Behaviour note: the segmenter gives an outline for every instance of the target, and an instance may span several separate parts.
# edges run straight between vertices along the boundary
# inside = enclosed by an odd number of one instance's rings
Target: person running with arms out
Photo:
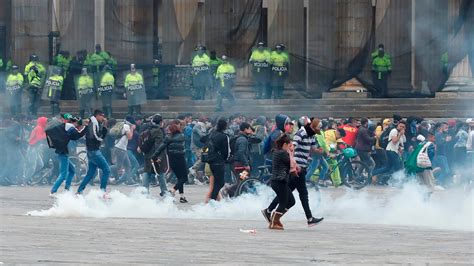
[[[88,164],[88,169],[86,175],[80,185],[77,191],[77,194],[81,194],[87,185],[96,174],[98,168],[102,170],[102,174],[100,180],[100,188],[104,193],[104,198],[107,198],[106,190],[108,179],[110,175],[110,168],[107,162],[100,149],[100,147],[104,139],[107,134],[107,129],[104,125],[106,124],[106,118],[104,113],[99,110],[95,110],[93,114],[90,119],[90,122],[86,130],[86,144]]]

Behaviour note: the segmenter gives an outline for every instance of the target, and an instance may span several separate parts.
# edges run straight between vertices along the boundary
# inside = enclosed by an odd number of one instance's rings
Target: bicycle
[[[259,187],[263,185],[270,186],[270,182],[271,174],[269,170],[271,167],[271,165],[266,165],[258,167],[259,173],[260,174],[256,177],[249,177],[241,181],[236,190],[235,196],[239,196],[243,194],[257,194],[258,190],[258,186]]]
[[[329,168],[324,177],[324,179],[330,178],[331,174],[339,169],[342,183],[347,187],[357,190],[362,189],[370,183],[371,179],[371,174],[368,166],[362,161],[356,160],[357,156],[357,152],[351,147],[347,147],[342,150],[342,153],[336,155],[335,158],[337,163],[333,165],[329,165]],[[321,179],[317,172],[316,174],[317,178],[312,182],[315,187],[320,186],[316,183]]]

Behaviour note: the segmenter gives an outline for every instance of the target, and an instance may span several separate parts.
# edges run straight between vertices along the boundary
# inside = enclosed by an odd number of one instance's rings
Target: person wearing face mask
[[[389,54],[385,53],[384,44],[379,44],[377,50],[372,55],[372,76],[373,82],[380,96],[384,98],[388,96],[387,95],[388,85],[387,86],[388,77],[391,73],[392,69],[391,59]]]

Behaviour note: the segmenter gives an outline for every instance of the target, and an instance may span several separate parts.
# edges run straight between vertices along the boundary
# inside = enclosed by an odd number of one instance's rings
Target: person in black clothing
[[[359,157],[361,161],[368,165],[370,173],[372,172],[375,166],[375,162],[371,156],[372,148],[375,144],[375,136],[373,131],[369,130],[369,122],[367,118],[362,118],[361,121],[361,126],[360,126],[356,137],[356,141],[355,148]]]
[[[105,116],[103,112],[99,110],[95,110],[94,115],[90,118],[90,122],[86,130],[86,143],[88,163],[88,168],[87,173],[80,185],[78,189],[77,194],[81,194],[87,185],[96,174],[98,168],[102,170],[102,175],[100,181],[100,189],[104,192],[106,192],[107,183],[110,175],[110,169],[109,165],[107,161],[100,150],[100,147],[104,139],[107,134],[107,128],[104,127],[106,120]]]
[[[295,199],[288,185],[290,174],[290,156],[288,151],[291,141],[288,135],[282,134],[276,141],[276,147],[273,152],[272,157],[272,169],[271,186],[277,195],[278,205],[277,209],[271,215],[270,220],[268,220],[270,229],[283,230],[284,228],[279,219],[295,204]]]
[[[169,158],[169,162],[171,169],[177,177],[178,181],[174,187],[169,192],[174,195],[176,191],[179,191],[181,203],[186,203],[188,202],[184,195],[184,184],[187,180],[188,170],[186,166],[186,161],[184,155],[185,154],[184,147],[184,134],[183,136],[179,120],[176,120],[170,125],[168,129],[170,133],[165,139],[152,158],[156,161],[161,153],[166,149]]]
[[[211,195],[211,199],[216,200],[220,190],[224,186],[225,180],[225,164],[229,157],[230,150],[229,143],[229,138],[224,132],[227,128],[227,119],[221,118],[217,121],[216,130],[211,133],[209,137],[209,141],[212,141],[213,145],[218,156],[216,160],[209,163],[212,174],[214,177],[214,184]],[[202,141],[207,142],[204,137]]]

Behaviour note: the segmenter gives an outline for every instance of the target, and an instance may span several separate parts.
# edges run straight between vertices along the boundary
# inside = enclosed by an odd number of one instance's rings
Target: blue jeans
[[[447,180],[449,177],[451,173],[450,167],[449,166],[447,157],[444,155],[436,155],[434,158],[433,163],[433,167],[439,167],[441,168],[440,173],[436,175],[437,183],[443,185],[445,185],[450,180]]]
[[[106,160],[101,151],[97,150],[98,151],[87,151],[88,165],[88,169],[86,175],[80,185],[78,189],[77,193],[82,193],[86,186],[95,176],[98,168],[102,170],[102,173],[100,181],[100,190],[106,191],[107,184],[110,173],[110,168]]]
[[[58,158],[60,165],[60,173],[51,190],[51,193],[56,193],[58,189],[61,185],[64,180],[66,180],[65,189],[69,190],[73,178],[75,174],[75,168],[74,166],[69,159],[69,156],[66,154],[58,154]]]
[[[127,151],[131,166],[131,176],[133,176],[137,175],[139,167],[140,166],[138,161],[133,151],[131,150],[127,150]]]
[[[163,196],[168,190],[166,184],[165,173],[160,173],[158,176],[158,180],[160,187],[161,191],[160,195]],[[143,185],[149,192],[149,187],[150,181],[156,174],[154,173],[144,173]]]
[[[391,174],[400,170],[404,168],[401,162],[400,157],[398,153],[393,151],[388,151],[386,152],[387,158],[387,163],[386,165],[374,170],[372,173],[373,176],[375,176],[388,173]]]
[[[307,170],[306,177],[305,175],[305,180],[309,181],[315,170],[321,165],[321,168],[319,178],[320,180],[324,180],[329,167],[325,158],[320,155],[316,154],[312,154],[312,161]]]

